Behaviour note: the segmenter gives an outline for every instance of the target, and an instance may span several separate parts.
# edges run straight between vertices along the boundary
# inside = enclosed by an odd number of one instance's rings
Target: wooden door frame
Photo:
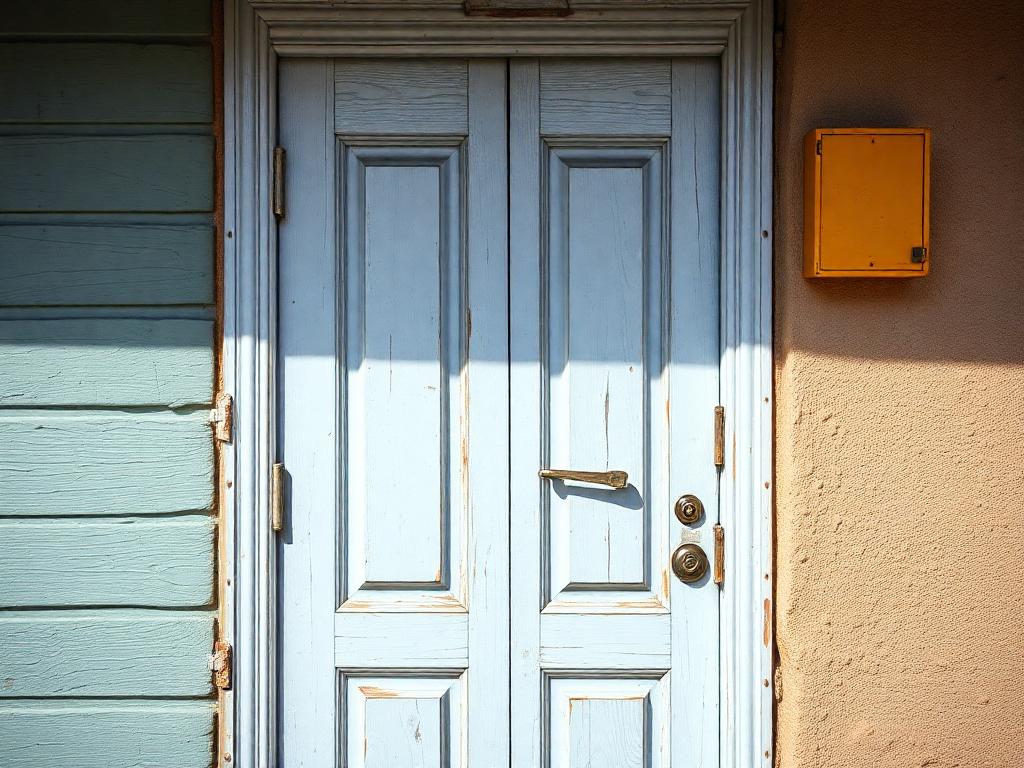
[[[721,516],[726,533],[726,578],[721,595],[721,768],[773,765],[772,506],[772,10],[771,0],[572,0],[573,15],[562,18],[507,18],[466,15],[459,0],[225,0],[225,130],[224,333],[221,350],[225,390],[234,396],[234,440],[223,453],[222,539],[225,543],[219,576],[223,604],[221,637],[234,646],[234,682],[221,698],[217,763],[226,768],[276,768],[275,678],[275,541],[270,526],[270,474],[275,455],[276,226],[270,203],[271,158],[276,136],[276,70],[279,56],[642,56],[705,55],[722,57],[721,403],[726,407],[726,464],[721,477]]]

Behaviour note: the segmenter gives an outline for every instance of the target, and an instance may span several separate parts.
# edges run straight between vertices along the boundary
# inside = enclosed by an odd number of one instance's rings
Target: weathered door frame
[[[461,0],[225,0],[225,121],[224,334],[222,352],[224,388],[235,397],[234,441],[223,456],[222,549],[219,578],[222,601],[222,638],[234,645],[234,687],[222,697],[218,757],[220,766],[275,768],[275,549],[268,508],[275,425],[276,228],[270,202],[271,160],[276,131],[276,64],[278,56],[382,56],[709,55],[722,57],[722,150],[721,401],[727,410],[726,464],[721,481],[722,520],[726,531],[727,574],[722,594],[721,754],[723,767],[772,766],[772,559],[771,492],[772,469],[771,0],[573,0],[574,14],[565,18],[466,17]]]

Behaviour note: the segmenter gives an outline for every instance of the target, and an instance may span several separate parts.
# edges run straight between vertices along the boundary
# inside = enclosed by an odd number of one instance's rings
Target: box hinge
[[[720,523],[713,526],[714,546],[714,564],[713,577],[714,583],[720,585],[724,583],[725,567],[725,540],[724,529]]]
[[[219,442],[231,443],[232,427],[233,401],[231,394],[223,392],[218,394],[215,400],[215,406],[210,412],[209,420],[214,430],[214,437]]]
[[[724,467],[725,461],[725,408],[720,405],[715,407],[714,412],[714,464],[720,469]]]
[[[285,468],[282,463],[275,463],[272,468],[271,497],[271,529],[276,533],[282,532],[284,526],[284,518]]]
[[[218,689],[230,689],[232,681],[232,647],[229,643],[222,641],[215,641],[213,653],[209,656],[209,668],[212,672],[214,683]]]
[[[279,220],[285,218],[285,196],[284,183],[285,165],[286,153],[284,147],[276,146],[273,151],[272,207],[274,216]]]

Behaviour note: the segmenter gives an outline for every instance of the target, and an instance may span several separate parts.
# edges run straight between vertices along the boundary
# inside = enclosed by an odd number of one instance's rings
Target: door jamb
[[[222,531],[224,555],[219,575],[223,603],[221,637],[234,646],[234,684],[221,700],[217,762],[225,768],[275,768],[275,539],[270,527],[270,476],[275,454],[276,227],[271,211],[269,179],[276,132],[276,73],[278,56],[386,55],[391,56],[720,55],[723,63],[722,165],[721,400],[727,411],[726,464],[720,488],[729,563],[722,595],[721,768],[773,765],[772,482],[772,0],[685,0],[652,4],[647,0],[578,0],[569,18],[521,19],[466,17],[458,0],[420,0],[404,3],[357,0],[225,0],[225,114],[224,331],[222,345],[224,389],[234,395],[235,436],[223,455]]]

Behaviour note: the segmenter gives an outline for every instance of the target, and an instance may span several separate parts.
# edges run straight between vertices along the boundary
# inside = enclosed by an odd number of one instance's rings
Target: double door
[[[711,58],[580,60],[393,59],[283,60],[279,75],[279,136],[288,158],[287,215],[279,227],[278,323],[278,454],[288,471],[288,514],[278,552],[279,764],[288,768],[642,768],[715,768],[719,749],[719,587],[712,581],[719,484],[713,457],[713,412],[719,388],[719,61]]]

